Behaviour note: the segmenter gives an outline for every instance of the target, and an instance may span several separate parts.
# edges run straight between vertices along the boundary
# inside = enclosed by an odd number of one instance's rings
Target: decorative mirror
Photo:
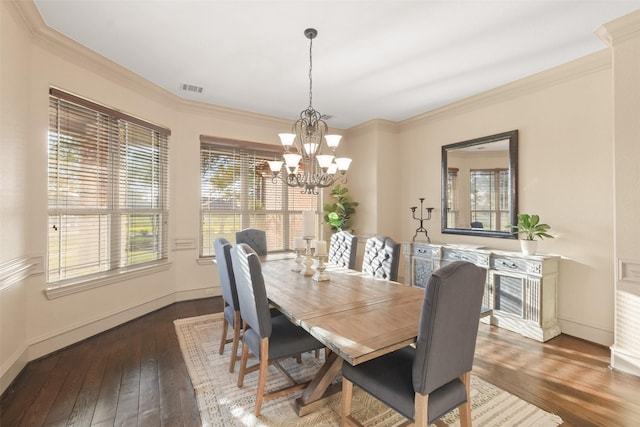
[[[442,233],[472,235],[505,238],[517,238],[517,234],[510,230],[508,226],[517,223],[518,133],[517,130],[442,146]]]

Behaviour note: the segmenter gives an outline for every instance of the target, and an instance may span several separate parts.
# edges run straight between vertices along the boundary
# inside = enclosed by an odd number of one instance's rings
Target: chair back
[[[236,311],[239,310],[239,305],[235,278],[232,265],[231,252],[232,245],[224,238],[217,238],[214,242],[215,251],[219,276],[220,284],[224,301]]]
[[[472,369],[480,314],[486,276],[486,270],[468,262],[456,261],[433,272],[428,281],[425,291],[413,365],[413,384],[415,392],[426,395]]]
[[[378,236],[367,239],[365,249],[363,261],[362,272],[378,278],[395,281],[397,280],[400,254],[400,244],[388,237],[384,236]]]
[[[335,233],[331,237],[328,258],[328,262],[342,267],[346,267],[350,269],[355,269],[357,246],[357,237],[346,231],[340,231]]]
[[[236,244],[244,243],[249,245],[259,256],[266,256],[268,252],[267,251],[267,247],[266,232],[263,230],[252,228],[248,228],[241,231],[236,232]]]
[[[261,264],[257,254],[248,244],[239,244],[231,249],[233,268],[236,279],[236,283],[241,315],[242,319],[262,338],[270,337],[272,328],[270,309],[261,268]]]

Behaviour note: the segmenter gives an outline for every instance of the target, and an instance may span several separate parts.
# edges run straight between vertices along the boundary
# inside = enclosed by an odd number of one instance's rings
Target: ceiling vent
[[[202,93],[204,88],[200,86],[190,84],[182,83],[181,86],[181,90],[185,91],[198,93]]]

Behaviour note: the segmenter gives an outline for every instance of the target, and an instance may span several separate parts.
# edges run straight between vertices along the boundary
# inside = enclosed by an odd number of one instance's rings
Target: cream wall
[[[5,389],[8,382],[5,378],[13,379],[27,362],[27,335],[25,314],[27,310],[26,289],[25,280],[29,273],[31,256],[37,252],[35,245],[31,244],[28,222],[29,202],[28,194],[32,178],[29,172],[29,157],[32,149],[28,143],[29,103],[28,97],[29,75],[25,71],[30,69],[30,51],[29,35],[22,24],[20,16],[14,8],[5,8],[4,3],[0,9],[0,54],[2,59],[0,65],[0,283],[0,393]],[[11,61],[4,60],[10,57]]]
[[[199,134],[277,144],[277,133],[291,125],[289,121],[181,100],[115,65],[45,27],[31,2],[1,1],[0,6],[2,53],[0,140],[2,144],[2,165],[0,221],[0,393],[30,360],[177,300],[220,294],[214,265],[198,263]],[[417,226],[409,209],[421,197],[426,197],[425,206],[435,206],[434,218],[427,224],[432,241],[476,243],[499,249],[518,250],[517,241],[440,234],[440,147],[445,144],[515,129],[520,129],[520,212],[539,212],[558,238],[542,242],[539,250],[562,255],[559,310],[563,332],[607,345],[613,343],[613,196],[612,87],[610,55],[606,51],[442,109],[397,124],[377,119],[346,131],[344,149],[354,160],[347,186],[360,204],[354,225],[357,235],[385,234],[399,241],[410,240]],[[44,296],[45,278],[42,271],[46,248],[46,148],[48,88],[51,84],[170,128],[171,262],[166,270],[53,299]]]
[[[596,54],[498,90],[403,123],[401,136],[405,174],[400,182],[405,206],[415,205],[415,198],[427,194],[436,204],[440,196],[440,146],[447,144],[517,129],[519,133],[519,212],[538,213],[551,227],[556,239],[541,241],[539,251],[561,255],[558,314],[563,332],[603,344],[611,344],[613,337],[613,224],[611,70],[607,51]],[[428,228],[434,242],[481,244],[491,248],[519,251],[519,246],[516,240],[440,234],[440,204]],[[403,231],[405,239],[412,235],[415,224],[406,221]]]
[[[462,102],[400,123],[396,143],[401,164],[394,181],[400,199],[398,204],[377,203],[378,218],[400,218],[401,232],[394,239],[408,241],[413,235],[418,222],[408,219],[408,207],[415,206],[419,197],[426,197],[425,205],[436,206],[433,217],[426,225],[433,242],[481,244],[491,248],[518,251],[520,246],[516,240],[442,234],[440,230],[440,178],[441,146],[447,144],[517,129],[519,134],[519,212],[539,213],[551,226],[556,239],[541,241],[539,251],[561,255],[559,298],[559,316],[563,332],[607,345],[613,343],[613,192],[612,91],[610,58],[607,51],[603,51],[574,62]],[[357,230],[363,218],[359,213],[354,221]],[[359,159],[363,152],[355,152],[352,157]]]

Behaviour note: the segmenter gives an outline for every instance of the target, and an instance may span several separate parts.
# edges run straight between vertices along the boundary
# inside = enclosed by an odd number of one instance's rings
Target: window
[[[321,196],[302,194],[299,189],[289,187],[279,180],[273,182],[271,172],[266,162],[280,156],[282,152],[280,147],[239,141],[232,141],[211,137],[201,136],[201,164],[200,257],[214,256],[213,241],[222,236],[231,242],[235,242],[235,232],[247,228],[258,228],[266,231],[268,252],[287,250],[293,247],[294,237],[302,235],[302,211],[307,210],[320,211]]]
[[[448,227],[456,228],[458,209],[457,175],[459,170],[458,168],[448,168],[447,175],[447,221]]]
[[[486,227],[493,230],[500,230],[510,224],[509,211],[509,169],[494,169],[492,170],[470,170],[471,206],[471,222],[480,222]]]
[[[48,150],[48,257],[47,282],[57,287],[75,282],[101,278],[110,272],[119,273],[140,267],[153,265],[168,258],[168,224],[167,171],[168,137],[171,131],[51,87],[50,92]]]

